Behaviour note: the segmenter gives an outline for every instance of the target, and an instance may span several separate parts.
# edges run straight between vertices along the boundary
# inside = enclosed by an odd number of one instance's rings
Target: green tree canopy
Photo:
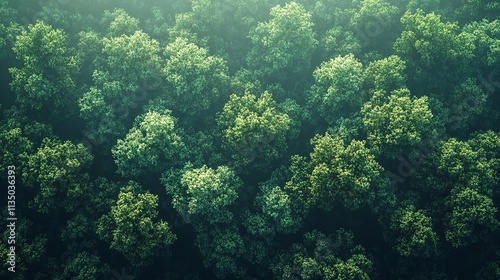
[[[337,118],[358,111],[366,99],[364,92],[362,90],[363,76],[362,72],[363,68],[362,64],[351,54],[344,56],[339,56],[321,64],[313,73],[316,83],[311,87],[309,101],[314,110],[319,110],[319,114],[331,125],[334,124]]]
[[[340,229],[333,234],[328,236],[320,232],[316,231],[309,232],[305,234],[303,243],[296,243],[287,251],[278,255],[275,259],[271,267],[276,279],[293,279],[297,278],[302,279],[344,279],[348,280],[361,279],[371,279],[373,276],[373,261],[366,254],[364,248],[359,245],[355,245],[353,241],[353,233]]]
[[[168,223],[158,218],[158,196],[142,190],[141,186],[136,183],[131,181],[127,186],[121,189],[116,204],[111,207],[111,211],[100,218],[98,223],[97,230],[98,235],[106,241],[110,242],[110,248],[115,249],[120,252],[130,261],[133,266],[142,266],[152,262],[154,258],[160,255],[165,255],[166,249],[175,241],[176,237],[172,232]]]
[[[246,274],[246,270],[242,263],[242,259],[247,250],[243,239],[237,227],[233,225],[227,225],[223,227],[210,225],[205,225],[198,229],[198,235],[196,240],[196,244],[199,248],[202,256],[205,267],[212,268],[218,279],[235,278],[243,278]]]
[[[109,143],[108,139],[115,139],[125,133],[125,128],[121,123],[129,119],[133,109],[156,96],[161,77],[160,67],[162,63],[159,44],[156,40],[152,39],[145,33],[139,30],[130,35],[124,35],[102,39],[102,53],[96,61],[96,69],[93,73],[93,80],[94,84],[83,96],[79,101],[80,111],[80,116],[85,120],[87,125],[86,136],[96,144]],[[85,48],[85,43],[80,45]]]
[[[445,216],[445,238],[454,247],[464,246],[470,243],[477,242],[483,235],[496,230],[500,224],[496,217],[497,209],[494,205],[491,198],[478,192],[472,188],[466,187],[464,188],[456,187],[448,199],[446,204],[450,208],[450,212]]]
[[[310,141],[314,148],[311,154],[311,166],[312,170],[309,178],[310,182],[309,186],[313,201],[319,202],[319,206],[325,209],[331,209],[337,200],[349,209],[355,209],[369,201],[371,194],[371,186],[379,175],[382,170],[381,166],[376,162],[374,157],[363,141],[352,140],[347,146],[342,139],[332,136],[327,133],[323,136],[317,135]]]
[[[400,89],[392,91],[389,96],[383,91],[376,91],[370,101],[364,104],[362,110],[364,129],[366,132],[369,145],[377,152],[388,158],[396,158],[402,154],[411,152],[411,149],[424,140],[431,142],[436,137],[436,133],[433,116],[428,104],[428,99],[426,96],[418,98],[411,96],[409,90],[405,89]]]
[[[139,20],[130,16],[125,10],[118,8],[113,11],[114,12],[106,11],[104,12],[103,17],[101,21],[102,25],[108,26],[107,33],[107,37],[117,37],[123,35],[127,35],[132,36],[135,32],[140,30],[139,25]]]
[[[70,141],[60,142],[62,141],[45,138],[42,143],[35,153],[29,155],[27,163],[22,175],[23,180],[26,185],[37,189],[34,204],[39,212],[46,213],[55,209],[61,208],[67,211],[72,211],[78,206],[85,202],[81,197],[87,197],[91,195],[88,191],[90,186],[88,174],[86,172],[91,163],[93,157],[87,149],[81,144],[74,144]]]
[[[54,278],[57,279],[94,280],[101,279],[106,276],[107,270],[102,267],[101,259],[97,255],[86,252],[80,252],[67,261],[64,265],[64,269],[62,273],[60,278]]]
[[[243,183],[235,174],[232,170],[225,166],[219,166],[216,170],[205,166],[201,166],[203,167],[187,170],[183,173],[180,179],[179,185],[169,184],[165,181],[167,192],[173,195],[172,203],[175,208],[183,218],[185,222],[214,224],[219,223],[230,223],[233,218],[233,214],[230,210],[230,206],[233,205],[238,197],[238,190],[242,187]]]
[[[262,22],[250,33],[250,37],[254,45],[248,55],[247,61],[251,68],[260,72],[264,77],[271,76],[282,76],[286,73],[295,74],[300,74],[309,69],[312,54],[315,49],[318,42],[315,37],[315,33],[312,28],[314,24],[311,21],[311,14],[306,11],[302,5],[295,2],[291,2],[284,5],[283,7],[279,5],[272,8],[270,12],[272,19],[267,22]]]
[[[237,168],[248,168],[252,163],[252,168],[259,169],[267,168],[273,161],[281,158],[287,147],[286,139],[290,126],[291,121],[288,115],[278,112],[276,108],[276,104],[268,92],[264,92],[259,98],[249,93],[239,96],[234,94],[230,96],[230,100],[226,103],[222,112],[220,112],[217,118],[217,122],[222,132],[223,147],[231,156],[234,161]]]
[[[198,116],[227,98],[227,91],[229,84],[228,70],[225,61],[221,58],[208,55],[208,51],[195,45],[182,38],[177,38],[174,42],[168,45],[165,50],[165,54],[167,59],[163,72],[167,82],[167,88],[164,94],[166,100],[170,101],[172,110],[177,110],[186,115],[193,116]]]
[[[16,38],[16,42],[13,49],[17,59],[22,62],[22,67],[18,68],[16,67],[8,69],[12,76],[12,88],[16,93],[16,100],[22,109],[38,112],[42,111],[61,114],[65,110],[71,111],[75,107],[78,96],[74,79],[74,75],[79,71],[79,64],[73,51],[68,45],[68,39],[66,34],[63,30],[54,28],[41,22],[29,25],[27,30],[25,30]]]
[[[497,192],[495,187],[498,183],[500,179],[498,169],[500,162],[498,158],[499,150],[500,136],[496,133],[489,131],[489,132],[478,134],[473,138],[468,141],[460,141],[454,138],[451,138],[439,144],[435,160],[435,174],[441,178],[446,178],[441,185],[449,190],[456,185],[466,186],[491,196],[493,192]]]
[[[136,118],[134,127],[130,130],[123,140],[119,139],[112,150],[112,154],[118,169],[118,173],[125,177],[137,177],[141,175],[154,174],[160,174],[170,167],[179,165],[178,160],[186,158],[187,154],[186,147],[180,135],[179,130],[175,128],[176,119],[170,116],[170,111],[166,110],[162,113],[150,111]]]
[[[459,27],[457,23],[447,22],[442,22],[440,15],[434,13],[424,14],[422,10],[418,10],[414,13],[410,12],[406,12],[400,20],[406,28],[401,34],[394,44],[394,50],[406,63],[409,77],[412,83],[417,83],[422,86],[422,92],[432,90],[434,94],[440,94],[442,97],[447,91],[448,85],[458,83],[465,77],[467,77],[471,69],[467,66],[472,62],[474,47],[472,37],[464,33],[459,33]],[[440,81],[447,81],[446,85]]]
[[[389,92],[406,87],[406,76],[405,72],[406,68],[406,64],[398,55],[391,55],[389,57],[374,61],[370,63],[364,72],[364,77],[365,89],[371,93],[381,90]]]
[[[412,206],[407,206],[409,207],[399,209],[394,213],[391,222],[390,227],[393,234],[394,249],[402,256],[417,257],[427,257],[435,255],[438,249],[438,237],[433,229],[432,220],[423,210],[417,210]]]

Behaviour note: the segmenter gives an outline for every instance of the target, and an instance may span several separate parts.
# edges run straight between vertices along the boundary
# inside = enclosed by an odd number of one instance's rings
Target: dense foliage
[[[343,279],[500,279],[500,36],[500,5],[497,0],[266,0],[129,0],[55,1],[0,0],[0,177],[4,184],[15,185],[15,213],[1,212],[3,222],[15,215],[15,268],[6,260],[12,256],[12,228],[3,229],[0,250],[2,257],[1,279]],[[5,211],[7,187],[0,202]]]

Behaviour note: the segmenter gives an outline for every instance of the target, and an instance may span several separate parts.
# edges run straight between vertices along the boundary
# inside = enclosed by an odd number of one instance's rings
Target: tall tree
[[[314,110],[318,110],[320,115],[332,126],[338,118],[342,116],[347,116],[351,113],[359,111],[363,103],[367,98],[362,90],[363,76],[362,72],[363,68],[362,64],[351,54],[344,56],[339,56],[321,64],[313,73],[316,83],[311,87],[309,101],[310,105]]]
[[[200,224],[206,223],[211,224],[223,223],[227,224],[232,222],[233,214],[229,208],[235,202],[238,197],[238,190],[242,187],[243,183],[232,170],[225,166],[219,166],[216,170],[202,165],[202,167],[185,171],[180,178],[180,185],[170,184],[164,181],[168,192],[173,196],[172,203],[174,207],[183,218],[185,222]]]
[[[464,188],[456,187],[448,199],[447,204],[451,211],[445,216],[445,227],[446,225],[445,236],[446,240],[454,247],[464,246],[470,243],[476,242],[486,234],[495,231],[500,224],[496,216],[498,210],[494,205],[492,199],[485,195],[479,193],[475,190],[467,187]]]
[[[341,228],[334,233],[328,236],[320,232],[316,231],[309,232],[305,234],[303,243],[298,243],[294,244],[286,251],[277,256],[271,266],[276,279],[340,279],[352,280],[357,279],[371,279],[373,276],[373,261],[366,255],[365,250],[362,246],[353,244],[353,234]]]
[[[365,147],[365,141],[352,140],[347,146],[342,139],[332,136],[327,133],[323,136],[317,135],[311,141],[314,148],[310,156],[311,160],[312,171],[309,178],[310,182],[309,186],[313,201],[316,201],[320,207],[328,210],[332,208],[336,200],[340,201],[344,206],[351,209],[355,209],[368,202],[372,193],[371,187],[382,170],[380,165],[375,160],[369,149]]]
[[[186,159],[187,152],[186,147],[181,137],[177,128],[175,128],[176,119],[170,116],[170,111],[166,110],[163,112],[150,111],[136,118],[135,125],[127,134],[124,139],[118,139],[117,143],[112,149],[112,154],[118,169],[118,173],[125,177],[137,177],[141,175],[158,175],[165,171],[170,167],[179,165],[182,160]]]
[[[367,134],[367,139],[369,144],[374,151],[388,158],[396,158],[404,153],[408,153],[424,140],[430,143],[432,143],[436,136],[435,121],[426,96],[418,98],[411,96],[409,90],[405,89],[393,90],[388,96],[384,91],[376,91],[368,102],[363,105],[362,112],[364,128]]]
[[[66,34],[63,30],[54,28],[41,22],[29,25],[27,30],[25,30],[17,37],[13,50],[18,60],[22,62],[22,67],[18,68],[16,67],[8,69],[13,79],[11,84],[12,88],[16,93],[16,100],[22,109],[27,110],[32,113],[35,112],[39,118],[49,116],[54,118],[56,113],[61,117],[75,109],[78,93],[74,79],[75,74],[79,71],[79,63],[72,49],[68,45],[68,39]]]
[[[163,97],[171,104],[171,109],[192,117],[207,113],[207,110],[211,108],[213,113],[214,106],[226,100],[228,92],[229,82],[228,70],[225,61],[221,58],[209,55],[207,50],[199,47],[183,38],[177,38],[174,42],[168,45],[165,50],[165,54],[167,59],[163,72],[167,82],[167,89]]]
[[[69,141],[62,142],[58,140],[46,138],[36,152],[28,157],[27,163],[22,175],[23,180],[26,185],[39,190],[35,197],[34,206],[40,212],[47,213],[53,210],[61,208],[69,212],[74,210],[85,202],[84,198],[90,196],[89,189],[90,188],[89,177],[86,172],[91,163],[93,157],[85,147],[81,144],[74,144]]]
[[[130,35],[123,35],[102,39],[102,53],[96,61],[96,69],[93,73],[93,80],[94,84],[83,96],[79,101],[80,111],[80,116],[86,121],[87,127],[85,134],[96,146],[105,143],[109,144],[126,132],[122,122],[130,120],[134,109],[158,95],[161,81],[161,68],[162,60],[159,54],[160,47],[158,42],[139,30]]]
[[[318,43],[315,37],[315,33],[312,28],[311,14],[306,11],[302,5],[295,2],[291,2],[284,5],[283,7],[279,5],[272,8],[270,12],[272,19],[267,22],[259,23],[255,29],[250,33],[250,37],[254,45],[248,55],[247,61],[251,68],[257,70],[265,78],[270,77],[277,78],[282,80],[289,75],[295,76],[303,73],[308,70],[311,64],[311,56]]]
[[[169,246],[175,241],[176,237],[172,232],[168,223],[158,218],[158,196],[143,191],[140,185],[131,181],[127,186],[121,189],[116,204],[111,207],[111,211],[100,218],[96,229],[99,236],[110,243],[110,248],[114,249],[120,252],[130,261],[133,266],[139,267],[153,262],[154,258],[160,255],[165,255]]]
[[[276,160],[281,158],[287,147],[286,140],[291,121],[288,115],[279,113],[276,108],[276,104],[272,97],[268,92],[264,92],[259,98],[249,93],[240,96],[233,94],[217,117],[217,121],[222,133],[223,146],[234,162],[235,168],[250,168],[263,169],[268,167]]]
[[[426,215],[423,210],[416,210],[414,206],[407,206],[409,207],[399,209],[394,213],[391,221],[390,228],[393,233],[392,238],[395,250],[402,256],[419,257],[428,257],[437,254],[438,246],[438,237],[432,226],[432,219]]]
[[[394,50],[406,63],[411,85],[423,93],[430,91],[435,94],[443,95],[447,93],[448,85],[453,85],[457,84],[470,75],[470,68],[467,66],[472,62],[474,47],[472,37],[463,32],[459,34],[459,27],[457,23],[447,22],[442,22],[440,16],[434,13],[424,14],[423,10],[418,10],[414,13],[410,12],[406,12],[401,19],[405,28],[401,35],[394,44]],[[441,81],[447,81],[446,85]],[[417,88],[417,84],[422,86]]]

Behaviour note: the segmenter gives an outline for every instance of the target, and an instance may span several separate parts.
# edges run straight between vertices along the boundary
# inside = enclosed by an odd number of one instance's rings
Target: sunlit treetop
[[[239,168],[243,167],[258,168],[262,169],[281,157],[287,146],[286,139],[291,120],[287,114],[283,114],[277,111],[275,102],[270,93],[264,92],[258,99],[254,94],[246,93],[242,96],[233,94],[225,105],[223,111],[218,114],[217,122],[222,132],[223,147],[230,155],[235,162],[235,166]]]
[[[272,8],[270,12],[272,19],[267,22],[262,22],[250,33],[250,37],[254,45],[247,59],[249,65],[258,71],[264,76],[282,75],[285,73],[300,74],[309,69],[311,56],[318,43],[312,28],[311,14],[306,11],[302,5],[295,2],[291,2],[281,6],[279,5]]]
[[[38,111],[56,108],[56,110],[48,110],[53,114],[66,110],[71,110],[75,108],[77,97],[77,91],[74,76],[79,70],[79,62],[74,55],[74,51],[68,46],[68,38],[66,34],[63,30],[54,28],[41,22],[28,25],[28,29],[23,31],[16,39],[13,49],[17,59],[22,62],[22,66],[8,69],[12,76],[12,88],[16,93],[16,100],[22,109]]]
[[[102,18],[101,23],[105,26],[109,26],[107,30],[107,37],[116,37],[122,35],[133,35],[136,31],[140,30],[139,25],[139,20],[130,16],[122,9],[117,8],[113,12],[105,11]]]
[[[165,99],[171,102],[171,106],[172,110],[179,111],[183,114],[191,116],[195,116],[201,113],[205,113],[221,100],[221,98],[227,98],[227,92],[229,85],[229,79],[227,66],[225,61],[221,58],[209,55],[207,50],[187,41],[186,39],[178,38],[167,46],[164,52],[167,58],[166,64],[163,69],[163,74],[167,83],[167,88],[164,94]]]

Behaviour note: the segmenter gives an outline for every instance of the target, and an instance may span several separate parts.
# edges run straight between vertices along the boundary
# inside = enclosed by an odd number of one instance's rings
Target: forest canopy
[[[333,279],[354,280],[361,279],[500,279],[500,3],[495,0],[267,0],[122,0],[62,1],[0,0],[0,177],[5,187],[1,196],[3,231],[0,249],[2,260],[1,279]]]

